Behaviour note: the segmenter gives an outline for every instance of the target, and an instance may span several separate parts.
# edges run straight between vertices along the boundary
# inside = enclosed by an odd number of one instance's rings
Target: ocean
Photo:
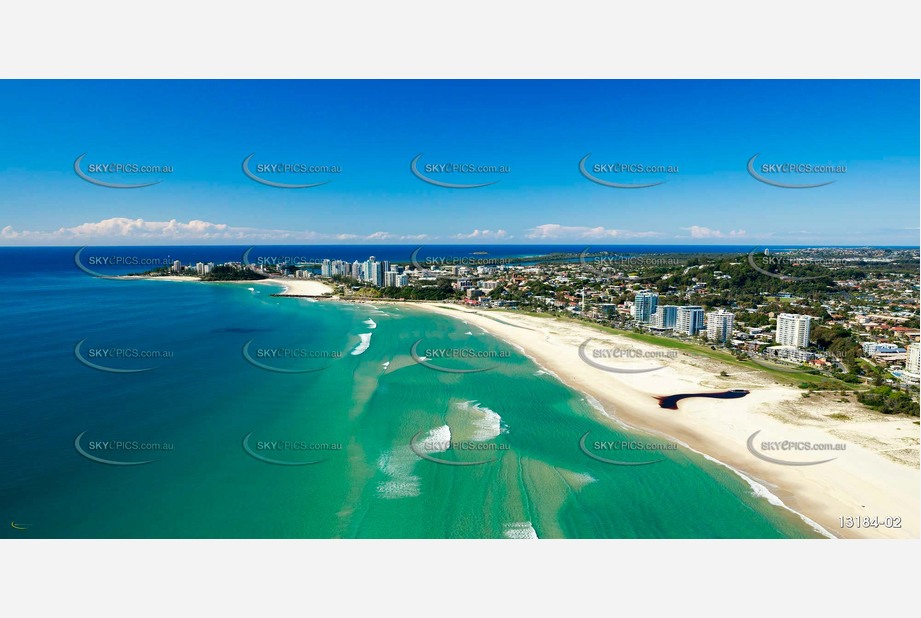
[[[466,323],[406,305],[373,305],[274,297],[272,285],[114,280],[90,276],[74,265],[75,248],[5,248],[0,251],[0,317],[4,326],[0,466],[0,511],[4,538],[809,538],[821,536],[795,514],[772,503],[736,473],[689,450],[602,423],[592,401],[557,380],[511,346]],[[96,260],[99,271],[109,275],[148,269],[141,260],[238,261],[247,247],[107,248],[84,252],[83,257],[120,257],[116,266]],[[263,255],[342,259],[406,260],[415,247],[335,246],[270,248]],[[587,433],[590,442],[641,442],[648,450],[616,453],[622,461],[645,465],[611,465],[588,455],[579,443]],[[454,248],[455,255],[534,255],[546,248]]]

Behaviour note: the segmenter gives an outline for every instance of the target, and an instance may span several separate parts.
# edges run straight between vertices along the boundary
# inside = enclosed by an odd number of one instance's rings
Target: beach
[[[315,280],[292,278],[273,278],[253,280],[204,282],[205,283],[228,283],[236,285],[280,285],[285,288],[277,296],[314,297],[330,294],[334,291],[329,285]],[[129,275],[117,278],[129,280],[134,279],[179,282],[203,282],[199,277],[173,275],[161,276],[146,276]]]
[[[284,290],[278,293],[279,296],[301,296],[308,297],[321,296],[332,293],[333,289],[327,284],[317,281],[305,279],[289,278],[280,279],[278,278],[270,278],[268,279],[256,280],[240,283],[247,283],[263,285],[280,285],[284,286]]]
[[[679,443],[734,470],[749,482],[754,492],[793,511],[834,538],[919,538],[919,428],[917,421],[903,416],[886,416],[866,408],[850,397],[845,403],[839,395],[815,393],[805,398],[803,390],[778,382],[764,370],[743,368],[685,352],[666,354],[662,348],[569,321],[525,315],[509,311],[483,310],[445,303],[417,303],[420,308],[463,320],[515,346],[567,385],[599,401],[599,417],[612,426],[620,424]],[[618,346],[647,357],[606,361],[607,366],[632,370],[660,367],[643,373],[619,373],[597,368],[579,356],[579,347],[588,340],[593,348]],[[720,392],[732,389],[748,389],[746,396],[727,400],[694,397],[680,400],[677,411],[660,407],[656,396]],[[834,446],[823,452],[784,451],[762,452],[761,442]],[[870,527],[859,524],[842,524],[841,517],[869,519]],[[758,453],[786,463],[769,462],[752,452],[752,444]]]

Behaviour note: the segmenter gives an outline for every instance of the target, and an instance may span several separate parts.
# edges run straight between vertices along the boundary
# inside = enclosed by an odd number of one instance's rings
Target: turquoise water
[[[579,447],[579,438],[589,431],[589,442],[634,439],[653,444],[660,441],[610,428],[583,396],[558,382],[512,348],[462,321],[405,306],[373,306],[272,297],[273,287],[261,285],[110,281],[77,274],[57,253],[44,268],[25,273],[17,267],[4,270],[0,312],[4,325],[4,362],[0,378],[4,446],[0,455],[0,508],[3,536],[19,538],[516,538],[794,538],[819,536],[796,516],[753,495],[751,488],[732,472],[683,449],[655,452],[661,463],[639,466],[614,466],[590,458]],[[100,349],[157,350],[161,358],[92,358],[95,364],[114,369],[150,369],[134,373],[111,373],[80,364],[73,351],[79,341],[84,358]],[[270,372],[247,361],[241,350],[250,341],[250,358],[260,349],[306,350],[320,358],[259,358],[264,365],[297,373]],[[414,361],[409,350],[421,339],[417,351],[463,349],[493,357]],[[170,446],[157,451],[91,449],[92,444],[117,440]],[[323,444],[327,450],[259,449],[260,442]],[[157,460],[143,465],[106,465],[82,456],[74,445],[78,435],[83,452],[118,463]],[[253,456],[242,447],[249,434],[248,447],[260,457],[291,463],[319,461],[310,465],[276,465]],[[450,369],[491,369],[475,373],[448,373],[425,367],[426,363]],[[649,453],[625,452],[615,456],[632,461],[650,460]],[[361,335],[371,333],[370,345],[359,355]]]

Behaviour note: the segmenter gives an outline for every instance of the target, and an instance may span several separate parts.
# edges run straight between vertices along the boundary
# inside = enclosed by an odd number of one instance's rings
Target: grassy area
[[[776,302],[784,304],[789,304],[796,300],[802,300],[800,299],[785,297],[766,297],[766,300],[773,302]]]
[[[708,346],[649,334],[623,330],[573,318],[569,316],[518,310],[513,313],[520,313],[535,317],[556,319],[586,326],[602,332],[613,334],[657,346],[684,351],[690,354],[704,357],[747,370],[757,370],[769,375],[781,383],[796,386],[805,383],[816,388],[824,384],[828,390],[855,390],[861,386],[846,383],[826,375],[817,375],[797,370],[773,369],[764,365],[739,360],[729,352],[718,349],[712,349]]]

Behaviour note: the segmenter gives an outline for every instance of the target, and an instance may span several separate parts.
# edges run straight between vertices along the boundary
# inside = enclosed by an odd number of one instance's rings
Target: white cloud
[[[37,243],[60,244],[71,242],[139,241],[143,243],[158,242],[270,241],[349,240],[416,240],[428,237],[427,235],[405,236],[382,231],[366,235],[344,233],[330,234],[307,230],[299,231],[235,226],[198,220],[183,222],[173,219],[166,221],[150,221],[117,217],[49,231],[17,230],[8,225],[0,229],[0,241],[8,241],[12,243]]]
[[[528,230],[526,234],[527,238],[546,239],[595,239],[618,238],[638,238],[660,236],[659,232],[646,231],[642,232],[604,228],[600,226],[596,227],[576,226],[565,226],[557,224],[543,224]]]
[[[507,239],[512,238],[507,231],[502,229],[495,230],[483,229],[484,230],[474,229],[471,233],[467,234],[461,233],[455,234],[453,238],[462,239]]]
[[[689,231],[692,238],[700,239],[707,238],[734,238],[746,236],[746,232],[744,229],[732,230],[727,233],[702,226],[690,226],[692,227],[680,228]]]
[[[397,237],[393,234],[387,232],[379,231],[371,234],[366,237],[369,240],[391,240]]]

